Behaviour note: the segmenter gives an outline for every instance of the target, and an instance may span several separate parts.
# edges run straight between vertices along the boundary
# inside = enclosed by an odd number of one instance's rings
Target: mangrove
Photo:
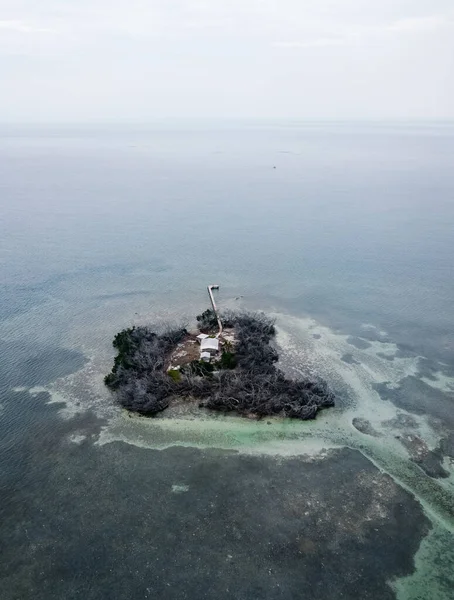
[[[197,317],[198,329],[203,335],[190,334],[185,327],[170,327],[155,331],[146,326],[131,327],[122,331],[115,336],[113,344],[117,352],[112,370],[105,378],[105,384],[113,392],[121,406],[128,410],[152,417],[167,408],[176,399],[196,400],[201,408],[255,417],[276,416],[303,419],[314,419],[319,410],[334,406],[334,396],[324,382],[304,379],[289,379],[277,365],[278,354],[272,342],[276,332],[274,321],[262,313],[226,313],[222,315],[225,337],[219,337],[219,352],[207,362],[194,357],[197,352],[197,337],[215,337],[217,323],[214,311],[208,310]],[[173,356],[178,356],[180,363],[175,367]]]

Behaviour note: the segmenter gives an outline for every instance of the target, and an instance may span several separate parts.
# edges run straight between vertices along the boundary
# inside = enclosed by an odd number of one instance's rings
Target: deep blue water
[[[308,317],[340,334],[384,340],[414,358],[423,357],[430,377],[452,377],[454,361],[454,128],[453,124],[359,124],[239,123],[235,124],[0,128],[0,379],[5,409],[0,415],[0,430],[4,442],[0,455],[0,472],[9,481],[4,502],[13,502],[22,471],[32,490],[43,473],[28,469],[30,451],[46,458],[55,441],[48,425],[58,431],[59,416],[48,405],[12,389],[48,385],[75,372],[99,355],[101,363],[111,356],[110,341],[120,327],[161,314],[189,313],[204,306],[206,283],[220,283],[222,297],[231,300],[240,295],[251,308],[269,308],[296,317]],[[399,406],[443,420],[453,406],[450,390],[433,392],[442,409],[433,410],[404,385]],[[87,391],[76,386],[72,391],[84,419],[88,419]],[[20,588],[13,580],[8,598],[31,598],[31,587]],[[19,525],[27,519],[25,507],[7,513]],[[9,554],[18,557],[23,546],[10,542]],[[385,333],[373,336],[363,328],[366,323]],[[35,422],[41,442],[32,442]],[[447,433],[438,422],[439,438]],[[27,437],[30,449],[20,446]]]

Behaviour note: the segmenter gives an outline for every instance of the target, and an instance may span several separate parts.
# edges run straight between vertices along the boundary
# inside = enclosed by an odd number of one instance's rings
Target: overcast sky
[[[320,119],[383,118],[454,119],[454,0],[0,0],[0,121],[74,121],[103,119],[128,120],[149,120],[166,117],[239,117]]]

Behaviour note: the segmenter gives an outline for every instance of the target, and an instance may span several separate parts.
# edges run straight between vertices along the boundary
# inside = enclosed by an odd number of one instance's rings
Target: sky
[[[454,0],[38,0],[0,0],[0,122],[70,122],[103,120],[126,121],[185,118],[339,119],[454,119]]]

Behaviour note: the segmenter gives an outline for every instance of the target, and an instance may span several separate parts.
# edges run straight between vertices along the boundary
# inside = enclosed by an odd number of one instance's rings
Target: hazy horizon
[[[174,126],[183,127],[187,126],[206,127],[212,129],[236,126],[289,126],[317,128],[327,126],[339,127],[358,126],[364,125],[369,127],[380,126],[406,127],[425,126],[432,127],[443,126],[454,127],[454,117],[446,118],[406,118],[402,117],[390,118],[348,118],[342,119],[329,118],[277,117],[181,117],[159,117],[147,119],[119,118],[103,119],[97,118],[50,120],[25,120],[21,119],[13,120],[0,120],[0,127],[4,130],[11,129],[15,131],[24,128],[40,128],[46,130],[85,127],[94,128],[98,127],[127,128],[142,127],[146,128]]]

